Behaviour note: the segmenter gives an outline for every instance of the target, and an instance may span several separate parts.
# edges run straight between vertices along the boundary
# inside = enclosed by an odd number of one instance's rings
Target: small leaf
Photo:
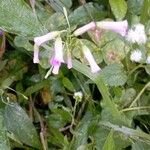
[[[123,67],[119,64],[112,64],[107,66],[102,70],[102,74],[101,74],[104,80],[108,85],[113,86],[119,86],[124,85],[127,80],[127,76],[125,70],[124,72]]]
[[[36,131],[34,126],[33,126],[32,122],[23,109],[16,103],[11,103],[11,104],[6,106],[5,108],[4,117],[5,124],[7,128],[8,131],[13,133],[15,136],[17,138],[22,142],[28,145],[39,149],[40,145],[39,139]]]
[[[117,20],[121,20],[125,17],[127,10],[127,5],[125,1],[126,0],[109,0],[109,1],[111,8],[112,11],[114,15]]]
[[[75,89],[72,83],[68,78],[64,77],[62,81],[64,86],[66,86],[64,87],[71,91],[73,91],[71,92],[75,91]]]

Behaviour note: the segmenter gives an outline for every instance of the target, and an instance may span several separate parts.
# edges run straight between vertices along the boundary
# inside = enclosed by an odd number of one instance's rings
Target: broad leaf
[[[36,15],[35,15],[30,7],[24,2],[26,1],[20,0],[1,0],[0,3],[0,28],[1,28],[6,31],[11,33],[20,34],[24,36],[28,36],[32,37],[37,35],[41,35],[44,31],[44,30],[42,26],[37,19]]]
[[[34,147],[39,149],[40,147],[39,139],[36,131],[34,126],[33,126],[32,122],[28,116],[27,115],[25,111],[16,103],[11,103],[11,104],[6,106],[4,116],[5,125],[6,125],[8,131],[13,133],[19,140],[27,145]]]
[[[108,85],[113,86],[119,86],[124,85],[127,79],[127,77],[125,71],[124,71],[122,66],[119,64],[112,64],[107,66],[102,70],[102,74],[101,74],[104,80]]]
[[[111,8],[112,11],[114,15],[117,20],[121,20],[125,17],[127,10],[127,5],[125,0],[109,0],[109,1]]]

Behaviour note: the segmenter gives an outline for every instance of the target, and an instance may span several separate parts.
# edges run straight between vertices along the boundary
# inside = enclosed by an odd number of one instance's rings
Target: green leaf
[[[87,141],[90,134],[91,133],[92,135],[94,128],[95,130],[96,121],[95,123],[94,116],[90,113],[86,113],[86,114],[82,120],[80,122],[75,130],[72,141],[71,142],[69,148],[69,150],[78,150],[76,149],[80,148],[80,146],[88,144],[88,141]],[[94,124],[93,126],[93,122],[94,120]]]
[[[125,0],[109,0],[109,1],[111,8],[112,11],[114,15],[117,20],[121,20],[125,17],[127,10],[127,5]]]
[[[27,115],[25,111],[16,103],[11,103],[11,104],[6,106],[5,108],[4,117],[5,124],[7,128],[8,131],[13,133],[17,139],[18,138],[23,143],[36,148],[40,149],[40,145],[39,138],[37,134],[36,130],[32,123],[32,122],[28,116]]]
[[[33,49],[33,45],[29,42],[29,38],[28,40],[27,37],[20,36],[16,36],[14,40],[14,44],[18,47],[22,47],[29,51],[33,51],[34,47]]]
[[[116,150],[115,147],[115,145],[113,137],[113,130],[111,130],[107,137],[103,147],[103,150]]]
[[[144,24],[149,20],[150,14],[149,13],[150,9],[149,5],[150,7],[150,0],[144,0],[143,6],[141,11],[140,22]]]
[[[75,91],[75,89],[72,83],[68,78],[64,77],[62,81],[64,86],[65,87],[69,90],[73,92]]]
[[[99,8],[100,7],[95,7],[93,3],[87,3],[83,6],[81,6],[73,11],[69,16],[69,21],[71,25],[77,25],[86,24],[86,23],[91,21],[92,20],[100,20],[106,16],[106,12],[103,11],[101,7]]]
[[[145,71],[148,72],[146,73],[150,75],[150,65],[146,65],[145,67]]]
[[[7,136],[7,131],[4,125],[4,120],[3,115],[1,109],[0,111],[0,150],[10,150],[10,147]]]
[[[132,146],[132,150],[148,150],[150,147],[150,145],[145,144],[147,143],[139,142],[135,142]]]
[[[38,91],[49,84],[49,81],[48,80],[44,80],[40,82],[38,82],[38,83],[27,88],[24,94],[24,95],[29,96],[33,93],[37,92]]]
[[[143,5],[144,0],[128,0],[127,2],[128,6],[128,10],[130,14],[139,15],[141,14],[141,9]]]
[[[67,123],[71,122],[71,117],[70,113],[62,109],[55,109],[51,110],[54,112],[50,115],[49,114],[48,121],[50,126],[54,128],[60,128],[64,127]]]
[[[72,0],[58,0],[52,1],[54,0],[49,0],[49,3],[53,9],[57,12],[63,12],[63,7],[65,7],[69,12],[69,9],[72,5]]]
[[[37,19],[36,15],[34,14],[32,10],[27,4],[24,0],[1,0],[0,3],[0,28],[8,32],[25,36],[27,36],[31,37],[43,34],[45,31],[42,26]]]
[[[105,82],[106,83],[111,86],[120,86],[125,84],[127,80],[127,77],[125,71],[123,69],[122,65],[118,64],[113,64],[106,66],[102,71],[102,73],[101,74]]]

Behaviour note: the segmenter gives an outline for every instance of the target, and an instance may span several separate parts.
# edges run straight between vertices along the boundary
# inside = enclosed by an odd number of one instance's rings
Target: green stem
[[[146,106],[143,106],[139,107],[135,107],[122,109],[120,112],[124,112],[133,111],[144,109],[150,109],[150,107]]]
[[[143,88],[137,96],[133,101],[129,107],[129,108],[133,107],[138,100],[146,89],[146,88],[150,86],[150,82],[148,82]]]

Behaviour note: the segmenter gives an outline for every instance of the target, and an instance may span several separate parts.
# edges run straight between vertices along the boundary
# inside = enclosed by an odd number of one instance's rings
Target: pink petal
[[[62,41],[60,37],[57,37],[55,41],[54,47],[55,53],[55,59],[61,62],[64,62],[63,55],[63,48]]]
[[[92,73],[96,73],[102,69],[97,65],[97,64],[91,52],[87,46],[83,45],[82,48],[84,49],[82,49],[85,57],[89,63],[91,70]]]
[[[58,31],[52,31],[54,32],[50,32],[47,34],[39,37],[35,37],[34,40],[35,44],[39,46],[44,43],[55,38],[55,37],[59,35],[60,32]]]
[[[77,36],[78,36],[88,31],[89,30],[94,29],[96,26],[95,22],[91,22],[87,24],[82,27],[81,27],[74,31],[74,35]]]
[[[120,35],[125,36],[127,32],[128,28],[128,24],[127,20],[123,20],[125,21],[120,21],[116,22],[112,21],[101,21],[96,23],[96,24],[99,28],[113,31],[120,34]]]

